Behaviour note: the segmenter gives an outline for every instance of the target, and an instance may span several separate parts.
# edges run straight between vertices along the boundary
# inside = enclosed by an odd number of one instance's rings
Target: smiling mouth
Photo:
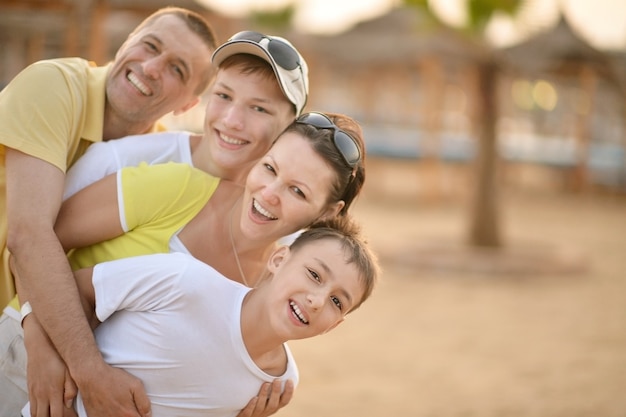
[[[130,72],[129,72],[126,77],[131,84],[144,95],[148,96],[152,95],[152,92],[150,88],[137,77],[134,73]]]
[[[224,142],[228,144],[233,145],[239,146],[244,145],[248,143],[247,141],[235,138],[224,134],[220,132],[219,133],[219,138]]]
[[[275,216],[260,205],[260,203],[255,199],[253,199],[253,203],[252,207],[254,213],[265,218],[266,220],[270,221],[277,220],[277,217]]]
[[[306,325],[310,324],[309,323],[304,317],[301,311],[297,305],[292,301],[290,301],[290,305],[292,312],[293,312],[295,317],[302,323]]]

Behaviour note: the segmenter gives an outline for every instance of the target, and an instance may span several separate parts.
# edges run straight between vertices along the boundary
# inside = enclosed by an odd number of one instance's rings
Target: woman
[[[231,181],[221,180],[185,164],[164,164],[126,168],[95,183],[69,198],[61,208],[55,229],[66,250],[74,249],[69,258],[74,269],[88,267],[102,261],[155,252],[184,251],[212,266],[224,275],[249,286],[256,284],[266,260],[278,239],[301,229],[316,221],[345,213],[361,189],[365,176],[363,161],[364,145],[359,125],[347,116],[308,113],[301,116],[282,133],[268,152],[250,171],[244,188]]]

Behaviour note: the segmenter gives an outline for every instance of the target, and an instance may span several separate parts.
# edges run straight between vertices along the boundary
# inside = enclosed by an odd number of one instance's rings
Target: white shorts
[[[26,369],[27,361],[21,324],[19,321],[5,313],[0,316],[0,416],[19,416],[22,409],[28,401],[28,393],[26,375]]]

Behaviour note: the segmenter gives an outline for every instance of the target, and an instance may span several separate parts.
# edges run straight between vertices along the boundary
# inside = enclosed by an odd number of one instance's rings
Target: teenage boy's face
[[[181,113],[195,105],[199,100],[196,89],[200,86],[201,81],[212,68],[210,58],[212,52],[199,36],[193,33],[179,17],[172,15],[163,15],[147,26],[130,36],[118,51],[107,81],[107,99],[112,111],[130,121],[156,120],[169,112]]]
[[[231,179],[243,170],[247,171],[256,161],[264,155],[278,136],[295,118],[293,106],[282,92],[277,81],[273,76],[269,78],[259,73],[243,73],[240,64],[225,68],[220,68],[212,85],[209,90],[204,126],[205,138],[211,148],[211,154],[216,164],[223,172],[221,177]]]
[[[363,297],[363,288],[355,263],[346,263],[346,255],[338,240],[327,238],[307,243],[295,252],[289,252],[288,248],[283,248],[272,257],[269,268],[274,274],[270,284],[272,288],[271,304],[273,328],[287,340],[308,338],[327,332],[343,321],[347,312]]]

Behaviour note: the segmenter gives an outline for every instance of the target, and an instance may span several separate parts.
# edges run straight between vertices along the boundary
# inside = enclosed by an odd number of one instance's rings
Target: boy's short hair
[[[258,56],[268,62],[271,66],[282,92],[294,106],[296,116],[300,115],[307,102],[309,89],[308,80],[308,65],[297,49],[287,40],[281,37],[268,35],[252,31],[242,31],[234,35],[226,42],[217,48],[212,56],[212,61],[216,66],[220,67],[223,61],[234,54],[246,54]]]
[[[239,68],[242,74],[257,74],[268,80],[275,80],[278,87],[278,80],[276,80],[275,74],[270,64],[265,60],[257,56],[248,54],[234,54],[224,59],[220,64],[218,68],[219,70],[237,67]]]
[[[364,290],[363,295],[355,304],[348,313],[354,311],[365,301],[369,298],[379,278],[380,273],[380,269],[377,258],[370,248],[367,241],[362,237],[361,228],[350,216],[336,216],[332,218],[314,223],[300,234],[289,247],[294,252],[311,242],[323,239],[333,239],[339,241],[347,256],[346,263],[354,263],[359,273],[361,282]]]

